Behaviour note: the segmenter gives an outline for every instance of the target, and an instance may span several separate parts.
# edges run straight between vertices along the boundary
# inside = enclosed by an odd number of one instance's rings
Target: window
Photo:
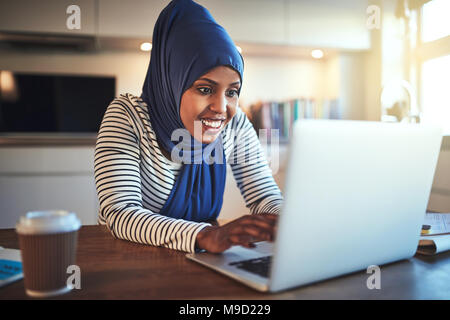
[[[450,21],[449,17],[450,11],[450,0],[433,0],[428,2],[423,5],[422,16],[422,41],[427,42],[442,38],[450,35]]]
[[[417,20],[417,41],[413,41],[415,46],[413,54],[415,60],[414,65],[411,66],[411,70],[416,70],[414,77],[418,88],[418,100],[420,104],[421,118],[421,122],[438,125],[442,127],[445,135],[450,135],[450,23],[448,16],[450,9],[450,0],[420,0],[423,4],[416,13],[412,17],[413,20]]]
[[[450,55],[449,55],[425,61],[422,65],[422,122],[436,124],[444,128],[444,134],[450,135]]]

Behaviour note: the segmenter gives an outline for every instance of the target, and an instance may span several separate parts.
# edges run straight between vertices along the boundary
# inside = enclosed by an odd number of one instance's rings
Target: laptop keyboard
[[[262,277],[268,278],[270,269],[271,261],[272,256],[265,256],[267,257],[263,257],[254,259],[240,261],[229,263],[229,264],[241,269],[245,270],[249,272],[254,273]]]

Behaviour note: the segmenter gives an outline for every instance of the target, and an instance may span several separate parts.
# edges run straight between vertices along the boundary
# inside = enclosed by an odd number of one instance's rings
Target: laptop
[[[259,291],[275,292],[366,269],[372,265],[380,265],[412,257],[416,251],[431,189],[442,139],[441,129],[420,124],[408,124],[338,120],[301,120],[294,123],[292,138],[289,150],[283,205],[278,222],[278,230],[274,242],[258,242],[256,248],[250,249],[235,245],[221,254],[200,253],[188,254],[187,258],[222,273]]]

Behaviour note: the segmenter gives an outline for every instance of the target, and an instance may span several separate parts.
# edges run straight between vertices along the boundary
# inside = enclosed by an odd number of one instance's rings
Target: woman
[[[190,0],[173,0],[161,13],[154,28],[151,58],[141,97],[126,94],[114,99],[108,107],[100,128],[95,153],[95,179],[100,204],[99,223],[106,224],[115,237],[122,239],[189,252],[201,249],[216,253],[222,252],[234,244],[253,248],[253,242],[273,239],[282,198],[279,188],[274,181],[253,127],[238,105],[243,73],[243,59],[225,30],[217,24],[206,9]],[[222,206],[227,162],[231,167],[236,181],[251,213],[220,227],[214,224]]]

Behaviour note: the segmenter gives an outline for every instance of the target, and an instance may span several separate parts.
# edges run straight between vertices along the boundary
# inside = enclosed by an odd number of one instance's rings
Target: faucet
[[[381,94],[381,103],[383,100],[383,94],[385,94],[385,89],[402,88],[407,92],[409,101],[408,104],[405,104],[400,101],[396,101],[392,107],[386,109],[387,116],[396,116],[398,123],[404,119],[411,123],[420,123],[420,114],[418,108],[416,92],[412,85],[408,81],[404,80],[398,80],[396,81],[391,81],[382,87]],[[387,119],[389,118],[384,118],[382,114],[382,121],[391,121]]]

